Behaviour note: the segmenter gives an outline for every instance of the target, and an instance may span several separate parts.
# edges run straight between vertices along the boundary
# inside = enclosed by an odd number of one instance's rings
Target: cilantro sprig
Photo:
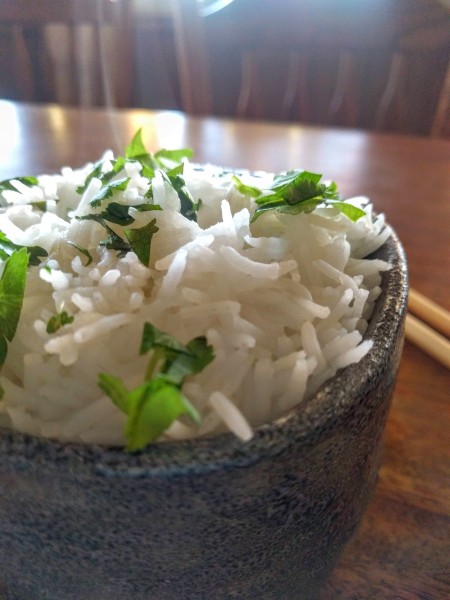
[[[92,263],[93,259],[93,258],[89,250],[76,244],[72,242],[68,241],[67,243],[72,246],[77,250],[84,256],[85,256],[87,260],[84,266],[88,266]]]
[[[0,194],[4,191],[16,191],[17,193],[17,189],[13,182],[19,182],[26,186],[31,188],[39,184],[38,179],[32,176],[20,176],[22,177],[17,177],[1,181],[0,184]]]
[[[152,237],[159,229],[156,225],[156,219],[154,219],[143,227],[134,229],[128,228],[123,231],[131,249],[135,253],[142,264],[149,267]]]
[[[151,243],[153,236],[159,229],[156,224],[156,219],[151,220],[148,224],[140,228],[125,228],[124,226],[132,223],[136,220],[128,214],[129,207],[115,203],[111,203],[106,210],[98,214],[93,213],[76,218],[82,220],[94,220],[104,227],[108,234],[107,238],[99,242],[99,245],[109,249],[118,251],[120,257],[122,257],[131,251],[135,252],[138,258],[145,266],[149,267],[150,257]],[[107,222],[118,224],[122,226],[121,235],[114,230]],[[88,251],[75,246],[77,249],[88,257],[87,265],[91,263],[92,258]],[[160,207],[154,206],[154,210],[161,210]]]
[[[13,340],[18,324],[23,303],[26,279],[27,268],[29,261],[29,255],[26,248],[22,248],[14,252],[5,260],[3,271],[0,281],[0,367],[3,365],[6,359],[8,348],[8,343]]]
[[[75,317],[73,315],[69,315],[65,310],[60,311],[62,312],[57,313],[51,317],[48,321],[46,328],[46,333],[50,334],[54,333],[66,325],[73,322]]]
[[[48,256],[48,252],[43,248],[39,246],[24,246],[15,244],[0,230],[0,259],[4,260],[11,256],[14,253],[23,248],[26,250],[29,256],[29,265],[36,266],[41,263],[41,259]]]
[[[274,210],[282,213],[295,214],[312,212],[320,204],[336,207],[352,221],[356,221],[366,214],[363,210],[343,201],[339,194],[335,183],[326,184],[321,181],[323,175],[302,170],[296,170],[276,175],[270,185],[263,190],[256,187],[246,185],[234,174],[233,181],[237,190],[243,194],[254,198],[257,206],[252,218],[252,222],[266,212]]]
[[[106,373],[99,373],[98,384],[118,408],[128,416],[125,431],[128,451],[133,452],[144,449],[148,444],[156,440],[178,417],[185,415],[195,423],[199,423],[200,419],[198,412],[181,391],[182,386],[186,377],[200,372],[214,359],[213,350],[204,337],[198,337],[191,340],[187,345],[183,345],[170,335],[159,330],[149,323],[145,323],[141,342],[140,355],[153,351],[145,375],[144,383],[129,391],[120,378]]]
[[[111,162],[114,168],[104,171],[104,159],[95,163],[84,184],[76,190],[82,194],[95,176],[101,181],[102,187],[92,199],[89,205],[96,211],[86,215],[75,217],[80,220],[94,220],[105,228],[108,237],[100,242],[101,246],[118,251],[120,257],[132,250],[145,265],[149,264],[152,235],[158,231],[155,218],[142,228],[129,228],[135,220],[130,213],[131,208],[141,212],[162,210],[160,206],[151,202],[143,202],[132,207],[112,199],[127,187],[131,177],[114,178],[120,175],[127,162],[137,162],[141,167],[141,174],[150,180],[150,186],[144,197],[148,199],[154,198],[151,182],[157,172],[161,174],[165,182],[172,186],[180,200],[181,212],[187,219],[196,220],[199,203],[195,203],[182,177],[183,167],[182,159],[192,157],[192,149],[172,150],[163,149],[153,154],[147,151],[142,139],[142,130],[139,129],[125,150],[125,155]],[[120,232],[110,224],[121,226]]]
[[[93,165],[92,169],[86,178],[84,184],[75,188],[78,194],[83,194],[94,177],[99,178],[103,186],[107,184],[119,173],[123,170],[126,161],[124,157],[120,156],[116,159],[111,161],[112,167],[113,168],[103,172],[103,168],[105,163],[104,159],[99,160]]]
[[[153,211],[152,210],[158,211],[162,210],[160,206],[148,203],[144,203],[132,207],[128,205],[121,204],[117,202],[110,202],[102,212],[98,213],[90,213],[86,215],[75,217],[79,220],[93,220],[103,225],[105,221],[119,225],[124,226],[132,224],[135,220],[130,214],[131,207],[139,212]]]
[[[107,184],[103,186],[90,202],[91,207],[99,207],[105,199],[112,197],[115,192],[120,191],[124,191],[129,183],[130,179],[129,177],[125,177]]]
[[[142,168],[142,174],[152,180],[158,171],[162,176],[165,182],[169,184],[176,192],[180,200],[181,214],[190,220],[197,220],[196,212],[198,208],[185,184],[185,182],[182,176],[183,170],[183,159],[192,157],[193,153],[190,148],[175,150],[162,149],[154,154],[147,151],[142,140],[142,130],[140,129],[136,134],[124,153],[128,159],[135,160],[141,164]],[[152,197],[152,190],[151,185],[146,195],[146,197]]]
[[[23,302],[26,280],[27,269],[28,265],[36,266],[41,263],[41,259],[48,256],[47,251],[39,246],[22,246],[14,243],[0,230],[0,260],[4,261],[2,275],[0,281],[0,368],[7,358],[8,343],[13,340],[19,320]]]
[[[3,191],[10,191],[19,192],[16,184],[20,183],[31,189],[32,188],[39,185],[39,182],[37,178],[33,176],[20,176],[5,180],[0,182],[0,197]],[[43,212],[47,211],[47,201],[43,200],[37,200],[29,203],[34,209]]]
[[[162,149],[153,154],[147,151],[142,139],[142,129],[139,129],[125,150],[125,157],[130,160],[134,160],[140,163],[143,168],[143,175],[150,178],[153,178],[156,170],[159,169],[165,172],[169,171],[179,166],[183,159],[192,157],[193,151],[189,148],[173,150]]]
[[[197,221],[197,211],[199,207],[199,204],[194,202],[191,194],[185,184],[184,180],[180,174],[180,169],[176,168],[166,173],[162,171],[161,172],[163,179],[171,185],[177,194],[180,200],[180,211],[182,215],[190,220]]]

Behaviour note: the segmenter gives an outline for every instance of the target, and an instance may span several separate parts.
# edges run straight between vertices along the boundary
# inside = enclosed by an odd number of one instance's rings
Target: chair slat
[[[431,137],[439,137],[450,136],[450,63],[449,63],[438,101],[436,110],[431,129]]]
[[[245,51],[242,56],[241,86],[236,107],[236,115],[241,118],[251,118],[260,119],[264,118],[264,109],[262,99],[262,93],[259,80],[259,68],[257,56],[251,51]]]
[[[133,54],[131,0],[38,0],[0,0],[0,28],[6,33],[11,32],[11,54],[16,55],[19,66],[15,83],[21,98],[30,101],[52,101],[67,104],[108,104],[121,107],[132,105],[133,83]],[[85,36],[85,28],[90,28],[95,49],[90,55],[90,65],[86,61],[87,48],[79,38]],[[106,48],[104,42],[106,28],[112,28],[117,38]],[[29,47],[31,41],[38,45],[37,51]],[[68,42],[68,49],[63,46],[64,40]],[[87,81],[93,88],[89,90]]]
[[[182,0],[174,3],[174,21],[175,43],[178,67],[182,109],[191,114],[207,114],[211,112],[212,108],[211,81],[209,71],[208,53],[204,36],[203,23],[200,19],[195,0]]]
[[[308,94],[307,78],[308,72],[308,59],[306,51],[292,50],[289,53],[289,58],[287,84],[281,105],[281,116],[285,121],[291,116],[298,98],[297,108],[300,119],[307,120],[310,114],[310,108]]]
[[[328,116],[331,122],[336,123],[342,118],[342,122],[349,126],[353,127],[357,126],[358,120],[358,92],[356,86],[356,62],[353,53],[348,50],[344,50],[339,53],[339,57],[335,88],[331,100],[328,111]]]
[[[183,19],[179,19],[177,29],[178,59],[181,89],[191,87],[189,93],[182,93],[182,109],[199,114],[214,114],[218,106],[220,115],[297,120],[309,123],[334,124],[424,135],[444,130],[433,115],[437,107],[439,115],[448,113],[448,99],[441,86],[450,57],[450,11],[438,0],[376,0],[369,3],[352,0],[338,5],[332,0],[242,0],[236,0],[210,17],[200,18],[195,8],[196,0],[174,0],[182,9]],[[240,90],[236,92],[233,74],[242,73]],[[236,104],[234,96],[237,92],[239,100]]]
[[[379,130],[387,129],[388,125],[388,121],[390,117],[403,123],[405,116],[406,106],[403,89],[406,65],[406,59],[404,53],[400,52],[395,52],[392,57],[387,82],[375,115],[375,128]]]
[[[33,73],[30,55],[27,49],[23,31],[19,26],[16,25],[11,28],[12,42],[14,46],[15,67],[15,71],[22,74],[18,82],[20,90],[21,96],[24,100],[30,102],[33,98]]]

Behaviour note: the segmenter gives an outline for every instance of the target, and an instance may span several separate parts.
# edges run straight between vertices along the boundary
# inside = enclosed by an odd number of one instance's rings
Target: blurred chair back
[[[445,84],[450,54],[450,13],[439,0],[276,0],[235,0],[210,16],[200,17],[195,0],[176,0],[175,34],[183,109],[191,113],[225,115],[247,118],[294,121],[392,131],[422,135],[444,135],[449,129],[450,73]]]
[[[3,41],[3,60],[8,66],[10,93],[15,93],[18,99],[29,101],[51,101],[72,105],[110,105],[123,107],[131,104],[133,76],[133,51],[131,7],[133,0],[0,0],[0,31]],[[6,51],[8,60],[4,61]]]

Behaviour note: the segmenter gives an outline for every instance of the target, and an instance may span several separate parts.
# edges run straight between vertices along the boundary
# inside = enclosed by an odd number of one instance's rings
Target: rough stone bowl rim
[[[318,437],[331,428],[337,412],[349,412],[359,398],[365,394],[371,380],[382,376],[383,366],[389,357],[399,335],[403,335],[403,322],[406,309],[408,288],[406,258],[400,241],[394,231],[391,236],[373,256],[392,262],[392,268],[383,274],[382,291],[366,334],[374,343],[372,348],[360,362],[340,370],[334,377],[323,384],[316,393],[303,405],[297,405],[284,415],[256,428],[254,437],[249,442],[243,443],[231,433],[180,441],[156,443],[139,453],[131,454],[120,448],[61,442],[21,433],[0,427],[0,452],[17,465],[26,466],[40,465],[52,469],[64,465],[74,471],[104,477],[144,477],[195,474],[223,468],[248,466],[266,457],[274,457],[292,443],[308,445],[314,444]]]

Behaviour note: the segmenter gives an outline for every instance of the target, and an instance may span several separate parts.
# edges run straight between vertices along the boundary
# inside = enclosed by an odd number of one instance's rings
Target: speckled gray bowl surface
[[[316,598],[320,586],[327,577],[339,553],[356,528],[376,483],[382,435],[401,353],[407,296],[407,279],[404,252],[395,236],[376,255],[393,262],[393,269],[384,274],[383,291],[367,333],[374,341],[374,347],[360,363],[347,368],[326,384],[306,405],[259,429],[252,441],[243,444],[229,433],[208,439],[156,445],[137,455],[129,455],[118,449],[60,444],[7,431],[0,431],[0,599],[5,600],[272,600]]]

